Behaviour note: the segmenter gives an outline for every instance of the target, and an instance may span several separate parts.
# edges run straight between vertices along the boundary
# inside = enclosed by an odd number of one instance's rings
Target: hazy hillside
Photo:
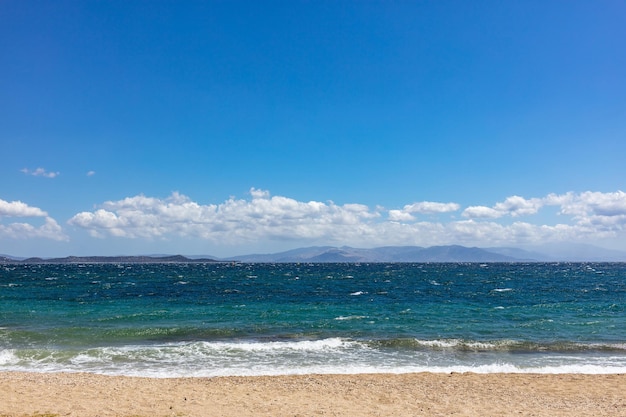
[[[231,259],[243,262],[510,262],[518,260],[513,257],[492,252],[478,248],[470,248],[454,245],[452,246],[438,246],[425,248],[412,246],[385,247],[366,249],[347,247],[317,247],[303,248],[272,254],[267,254],[236,256]]]

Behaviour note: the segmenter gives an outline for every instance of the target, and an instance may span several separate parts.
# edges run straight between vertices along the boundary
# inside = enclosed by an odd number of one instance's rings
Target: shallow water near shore
[[[303,374],[318,373],[441,372],[626,373],[626,263],[402,264],[189,264],[121,264],[5,265],[0,267],[0,371],[77,372],[160,377]]]

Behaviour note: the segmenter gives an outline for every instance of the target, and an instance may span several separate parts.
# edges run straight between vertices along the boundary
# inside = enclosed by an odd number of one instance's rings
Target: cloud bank
[[[269,191],[252,188],[246,198],[230,198],[218,204],[202,204],[176,192],[165,198],[138,195],[115,201],[104,202],[93,210],[78,212],[67,221],[67,231],[44,210],[19,201],[0,200],[0,239],[49,239],[57,241],[70,241],[68,234],[86,232],[92,237],[104,239],[112,237],[131,240],[168,241],[200,240],[209,244],[231,246],[280,242],[295,246],[311,244],[331,244],[364,247],[394,245],[411,245],[426,246],[452,244],[479,246],[528,245],[554,242],[599,242],[610,240],[626,239],[626,193],[619,191],[606,193],[589,191],[580,193],[551,194],[541,197],[526,198],[514,195],[492,205],[462,207],[460,203],[423,201],[407,204],[400,208],[371,207],[361,204],[337,204],[331,201],[301,201],[283,196],[272,196]],[[551,217],[542,212],[546,207]]]
[[[178,193],[174,193],[166,199],[151,198],[142,195],[104,203],[101,208],[93,212],[81,212],[72,217],[67,223],[87,230],[95,237],[113,236],[132,238],[163,238],[171,235],[198,238],[234,244],[265,239],[334,239],[338,237],[337,228],[342,230],[341,236],[349,237],[365,236],[371,233],[370,222],[381,215],[372,211],[365,205],[353,204],[337,205],[331,202],[325,203],[313,201],[301,202],[283,196],[270,196],[269,192],[252,188],[250,192],[251,200],[245,200],[232,198],[220,204],[201,205]]]
[[[398,209],[373,208],[360,204],[337,204],[333,202],[301,201],[282,196],[271,196],[268,191],[251,188],[249,199],[231,198],[219,204],[204,205],[176,192],[163,199],[139,195],[121,200],[104,202],[97,210],[81,212],[73,216],[68,222],[71,226],[88,231],[92,236],[103,238],[109,236],[133,239],[199,238],[215,243],[234,245],[262,241],[291,241],[362,246],[395,245],[416,245],[425,246],[443,244],[493,245],[526,244],[565,241],[597,241],[603,239],[613,239],[624,235],[626,222],[626,193],[620,191],[609,193],[593,192],[552,194],[539,198],[510,197],[491,206],[470,206],[462,210],[461,204],[450,202],[415,202]],[[558,221],[553,224],[543,224],[532,221],[532,217],[548,206],[557,208]],[[432,220],[432,215],[437,215],[437,221]]]

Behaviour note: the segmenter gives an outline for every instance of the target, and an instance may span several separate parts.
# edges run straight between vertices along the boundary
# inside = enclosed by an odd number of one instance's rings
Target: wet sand
[[[238,416],[450,416],[626,416],[626,375],[532,374],[434,374],[428,373],[406,374],[320,375],[253,377],[187,378],[166,379],[104,376],[89,374],[48,374],[0,372],[0,416],[17,416],[146,417],[175,416],[179,417]]]

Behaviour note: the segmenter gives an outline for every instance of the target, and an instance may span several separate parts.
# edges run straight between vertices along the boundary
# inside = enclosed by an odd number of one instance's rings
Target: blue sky
[[[39,1],[3,0],[0,6],[0,254],[45,256],[174,253],[225,256],[324,244],[357,246],[458,244],[482,246],[526,246],[557,242],[583,242],[626,251],[626,42],[626,5],[620,1],[429,1],[397,2],[315,1],[311,2]]]

